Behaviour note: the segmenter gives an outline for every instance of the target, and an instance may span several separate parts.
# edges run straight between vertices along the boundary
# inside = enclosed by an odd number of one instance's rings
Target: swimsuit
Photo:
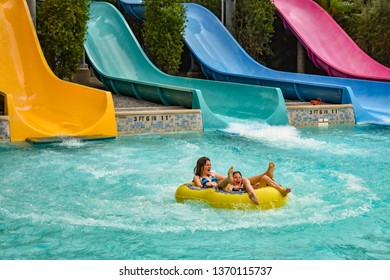
[[[206,184],[209,182],[210,182],[208,178],[202,177],[201,180],[201,188],[207,188]],[[215,176],[211,175],[211,182],[216,182],[217,184],[217,180]]]
[[[233,186],[231,191],[240,192],[245,191],[245,190],[241,184],[241,187],[237,188],[239,189],[234,189],[238,186]]]

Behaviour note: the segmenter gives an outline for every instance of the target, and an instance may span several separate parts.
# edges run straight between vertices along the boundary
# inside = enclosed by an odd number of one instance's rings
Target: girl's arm
[[[215,176],[218,181],[220,181],[224,180],[227,176],[224,176],[213,171],[211,173]]]
[[[199,177],[200,176],[195,175],[193,178],[193,181],[197,187],[201,187],[202,185],[201,186],[201,181]]]

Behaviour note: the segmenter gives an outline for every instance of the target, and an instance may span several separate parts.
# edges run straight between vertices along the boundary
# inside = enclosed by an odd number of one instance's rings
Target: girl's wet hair
[[[238,173],[241,177],[242,179],[242,175],[240,171],[235,171],[232,173],[232,177],[233,176]]]
[[[208,161],[212,161],[207,157],[202,157],[198,159],[196,165],[194,169],[194,174],[198,176],[201,176],[201,172],[203,167],[206,163]]]

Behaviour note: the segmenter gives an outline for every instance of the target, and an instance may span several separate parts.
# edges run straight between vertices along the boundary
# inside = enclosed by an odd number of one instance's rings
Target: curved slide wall
[[[376,61],[366,54],[349,36],[327,12],[313,0],[273,0],[279,14],[283,20],[286,27],[291,30],[306,48],[309,56],[316,66],[326,71],[329,76],[385,81],[390,81],[390,69]]]
[[[156,68],[148,59],[125,20],[118,10],[109,3],[101,2],[93,2],[91,6],[85,50],[98,77],[109,90],[118,94],[127,95],[167,105],[179,105],[189,108],[197,108],[201,109],[205,129],[223,128],[227,126],[227,117],[264,122],[273,125],[283,125],[288,124],[287,114],[284,100],[280,89],[197,79],[178,77],[165,74]]]
[[[390,125],[390,83],[320,76],[276,71],[263,66],[248,55],[214,14],[207,9],[197,4],[184,4],[187,8],[187,24],[184,39],[192,54],[198,61],[205,75],[211,79],[238,83],[253,84],[281,88],[285,99],[308,101],[312,99],[320,98],[329,103],[353,103],[357,123],[372,123],[386,125]],[[118,0],[127,12],[137,18],[143,18],[144,12],[141,0]]]
[[[60,80],[54,75],[44,59],[32,22],[26,1],[0,0],[0,36],[1,40],[0,49],[0,94],[5,97],[5,112],[9,117],[11,141],[24,141],[28,138],[41,138],[59,136],[93,136],[112,137],[117,135],[115,115],[112,97],[110,93],[78,85]]]
[[[187,26],[184,38],[193,55],[199,62],[205,75],[212,79],[242,83],[280,87],[284,96],[288,99],[308,101],[312,99],[320,98],[329,103],[353,103],[357,123],[372,123],[386,125],[390,125],[390,83],[312,75],[275,71],[260,64],[248,55],[214,14],[205,8],[195,4],[185,4],[187,8]]]

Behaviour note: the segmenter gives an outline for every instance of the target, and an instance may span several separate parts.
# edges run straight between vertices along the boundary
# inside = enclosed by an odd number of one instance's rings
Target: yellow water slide
[[[113,100],[110,92],[98,90],[64,81],[56,77],[47,64],[39,44],[26,1],[22,0],[0,0],[0,95],[4,95],[5,103],[5,114],[9,116],[10,136],[11,141],[24,141],[28,138],[41,138],[71,136],[84,137],[115,137],[117,133]]]

